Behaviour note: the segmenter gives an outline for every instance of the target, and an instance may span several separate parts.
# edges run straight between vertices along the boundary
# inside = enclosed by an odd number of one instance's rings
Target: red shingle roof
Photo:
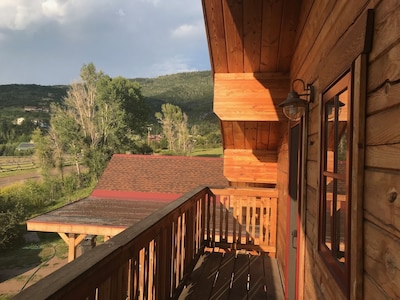
[[[223,175],[223,160],[218,158],[179,157],[163,156],[126,155],[114,155],[108,165],[91,196],[72,203],[27,221],[29,230],[102,235],[113,235],[136,223],[158,209],[166,205],[166,203],[176,199],[195,188],[203,185],[211,187],[220,188],[228,186],[228,182]]]
[[[222,188],[228,186],[228,182],[223,173],[223,158],[217,158],[191,157],[169,156],[139,155],[129,155],[117,154],[112,157],[91,196],[106,197],[114,197],[146,199],[148,197],[169,200],[175,199],[195,188],[202,185],[206,186]]]

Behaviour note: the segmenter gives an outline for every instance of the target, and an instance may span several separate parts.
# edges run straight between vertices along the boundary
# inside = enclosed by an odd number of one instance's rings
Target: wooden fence
[[[276,208],[274,213],[275,217],[270,216],[276,201],[262,198],[266,195],[257,196],[251,195],[245,200],[241,194],[229,195],[228,191],[218,190],[218,197],[208,188],[198,188],[166,206],[103,244],[91,250],[17,295],[14,299],[174,299],[179,295],[187,276],[192,270],[205,245],[226,245],[231,241],[231,246],[240,247],[245,246],[260,249],[256,244],[270,248],[275,242],[274,231],[271,223],[276,219]],[[245,206],[246,201],[250,203],[249,209]]]
[[[21,170],[26,170],[33,169],[37,167],[32,157],[2,157],[2,159],[0,159],[0,173],[3,172],[9,172]]]

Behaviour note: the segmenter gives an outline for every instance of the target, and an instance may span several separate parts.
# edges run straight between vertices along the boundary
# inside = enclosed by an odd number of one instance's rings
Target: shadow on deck
[[[205,253],[200,257],[193,271],[190,275],[182,292],[178,299],[284,299],[284,295],[276,260],[277,259],[269,257],[266,253],[258,253],[254,251],[228,251],[216,248],[217,249],[206,249]]]

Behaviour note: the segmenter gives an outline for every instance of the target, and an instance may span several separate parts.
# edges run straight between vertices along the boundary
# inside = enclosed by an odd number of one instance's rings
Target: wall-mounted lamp
[[[288,98],[278,105],[282,108],[285,115],[289,120],[296,121],[300,119],[304,114],[308,103],[312,103],[314,99],[314,87],[310,84],[306,85],[304,81],[300,79],[295,79],[292,83],[292,90],[288,94]],[[303,84],[303,90],[307,93],[298,94],[294,89],[294,83],[298,81]],[[308,100],[306,99],[301,99],[300,96],[308,96]]]
[[[326,109],[327,117],[328,121],[331,121],[335,119],[335,112],[337,109],[337,115],[339,116],[343,107],[345,106],[345,103],[341,102],[339,99],[339,97],[335,96],[335,97],[327,102],[326,103]]]

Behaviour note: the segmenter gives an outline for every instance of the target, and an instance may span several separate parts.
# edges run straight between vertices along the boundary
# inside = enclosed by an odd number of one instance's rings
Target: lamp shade
[[[306,100],[300,98],[298,93],[292,90],[288,94],[288,96],[286,100],[282,102],[279,106],[282,107],[284,115],[290,120],[295,121],[297,121],[304,115],[307,104]]]

